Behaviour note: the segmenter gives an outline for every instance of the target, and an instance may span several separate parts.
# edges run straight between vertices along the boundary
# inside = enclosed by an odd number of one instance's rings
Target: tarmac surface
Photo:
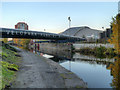
[[[16,76],[17,76],[15,81],[13,85],[12,84],[12,88],[87,88],[87,84],[81,79],[73,73],[71,71],[67,70],[63,67],[59,65],[59,64],[53,61],[42,56],[40,56],[31,52],[20,49],[19,48],[20,53],[19,51],[20,56],[21,54],[22,60],[19,71],[18,71]]]

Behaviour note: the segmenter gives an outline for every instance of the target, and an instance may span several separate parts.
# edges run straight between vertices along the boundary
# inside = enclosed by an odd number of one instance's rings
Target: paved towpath
[[[78,78],[76,75],[69,71],[64,68],[55,62],[49,59],[47,59],[41,56],[39,56],[36,54],[32,53],[28,51],[22,50],[20,49],[21,52],[19,52],[22,57],[22,63],[21,61],[20,69],[17,73],[17,77],[15,81],[15,82],[12,87],[15,88],[64,88],[75,87],[82,88],[87,87],[86,83],[84,83],[82,79]]]

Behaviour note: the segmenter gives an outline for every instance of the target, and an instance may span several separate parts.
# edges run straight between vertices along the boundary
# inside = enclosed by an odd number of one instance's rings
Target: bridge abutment
[[[73,44],[69,43],[35,43],[32,45],[30,45],[30,48],[32,48],[36,51],[45,50],[43,49],[49,50],[53,50],[66,51],[71,51]]]

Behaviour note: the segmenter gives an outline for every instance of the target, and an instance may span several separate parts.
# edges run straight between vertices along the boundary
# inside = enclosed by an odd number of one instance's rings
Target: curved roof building
[[[73,36],[83,37],[87,38],[91,38],[92,37],[98,39],[100,38],[100,33],[101,33],[104,31],[92,29],[88,27],[84,26],[85,27],[73,27],[69,28],[63,32],[61,34]]]

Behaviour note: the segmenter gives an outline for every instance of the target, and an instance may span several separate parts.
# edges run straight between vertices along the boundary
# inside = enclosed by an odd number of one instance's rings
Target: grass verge
[[[0,89],[2,89],[10,87],[12,82],[14,81],[16,74],[16,70],[17,72],[19,68],[18,64],[20,61],[20,57],[17,56],[19,56],[16,49],[15,49],[7,44],[3,43],[0,47],[0,56],[2,59],[0,62],[0,67],[1,65],[0,70],[0,74],[1,82]]]

